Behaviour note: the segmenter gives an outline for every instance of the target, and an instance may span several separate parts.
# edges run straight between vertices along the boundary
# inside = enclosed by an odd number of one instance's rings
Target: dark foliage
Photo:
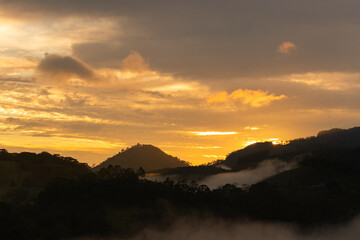
[[[336,224],[349,221],[360,213],[360,148],[346,148],[330,147],[322,148],[312,147],[307,149],[300,160],[297,168],[283,172],[244,189],[228,184],[211,191],[207,186],[185,181],[174,182],[168,179],[163,182],[146,181],[144,169],[140,168],[136,171],[118,166],[109,165],[95,173],[91,172],[86,165],[80,164],[76,160],[46,153],[38,154],[25,153],[11,154],[3,150],[0,154],[0,163],[8,170],[0,178],[6,192],[0,199],[0,236],[4,239],[63,239],[80,237],[113,236],[129,237],[146,228],[165,229],[181,216],[213,216],[226,219],[245,219],[267,221],[279,221],[296,224],[308,228],[318,227],[324,224]],[[204,166],[196,168],[180,168],[166,171],[183,171],[183,175],[198,173],[206,174],[210,171],[223,171],[210,166]],[[274,154],[274,148],[269,145],[265,147],[270,149],[250,154],[248,161],[260,159],[267,154]],[[284,160],[291,158],[292,153],[279,151]],[[40,166],[46,171],[53,172],[49,175],[39,170]],[[18,176],[26,176],[26,180],[18,181]],[[48,176],[37,179],[36,174]],[[313,141],[312,137],[305,141]],[[21,174],[15,174],[17,170]]]
[[[350,220],[360,212],[360,149],[329,149],[325,151],[316,151],[302,161],[298,168],[284,172],[252,186],[245,190],[229,184],[211,191],[207,186],[199,185],[194,182],[189,183],[185,181],[175,182],[168,180],[161,182],[152,182],[143,178],[144,170],[135,171],[117,166],[111,166],[101,169],[97,174],[90,174],[77,179],[60,179],[48,185],[32,203],[22,207],[0,204],[0,210],[3,214],[0,220],[5,227],[2,231],[3,236],[25,239],[60,239],[81,236],[130,236],[147,227],[163,229],[171,225],[178,216],[190,215],[205,216],[210,214],[217,217],[235,219],[250,219],[268,221],[280,221],[296,223],[306,227],[313,227],[325,224],[334,224]],[[22,231],[14,231],[15,228]]]

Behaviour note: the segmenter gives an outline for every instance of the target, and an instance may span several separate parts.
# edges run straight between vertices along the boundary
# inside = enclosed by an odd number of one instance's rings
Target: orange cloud
[[[289,54],[291,50],[295,50],[297,48],[295,44],[291,42],[287,41],[284,42],[278,46],[278,48],[277,52],[285,54]]]
[[[150,70],[149,65],[146,61],[138,52],[132,51],[126,58],[122,60],[121,66],[122,70],[131,72],[142,73]]]
[[[200,132],[196,132],[192,131],[191,133],[190,131],[190,134],[200,136],[217,136],[230,135],[234,135],[239,133],[236,132],[214,132],[210,131]]]
[[[220,92],[209,97],[207,100],[208,103],[223,103],[230,102],[239,101],[245,104],[249,105],[253,107],[259,107],[267,105],[274,101],[279,100],[280,100],[287,97],[284,95],[277,96],[273,94],[269,94],[267,91],[257,90],[242,89],[238,89],[229,94],[226,91]]]
[[[309,73],[294,74],[286,75],[280,78],[277,76],[276,80],[291,82],[300,83],[319,88],[329,90],[341,91],[353,89],[360,88],[360,83],[359,81],[360,77],[360,73],[338,72],[307,72]]]

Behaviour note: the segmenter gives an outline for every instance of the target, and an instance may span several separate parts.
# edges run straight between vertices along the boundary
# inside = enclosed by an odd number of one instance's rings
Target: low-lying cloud
[[[214,189],[218,187],[222,186],[226,184],[233,184],[236,186],[241,187],[245,185],[249,185],[254,184],[269,177],[281,172],[294,168],[296,165],[294,162],[288,163],[275,159],[271,159],[265,161],[260,164],[257,168],[249,170],[244,170],[236,172],[224,173],[211,176],[204,179],[200,183],[208,186],[209,188]]]
[[[296,160],[289,162],[284,162],[277,159],[270,159],[264,161],[255,168],[253,169],[243,170],[235,172],[222,173],[208,176],[209,177],[202,178],[202,176],[196,174],[185,177],[180,175],[147,175],[146,178],[151,181],[164,181],[168,178],[177,181],[183,180],[184,178],[189,182],[194,180],[201,185],[207,185],[211,189],[215,189],[219,187],[223,186],[227,184],[231,184],[240,187],[244,187],[253,184],[257,183],[267,178],[275,175],[281,172],[289,170],[297,167]]]
[[[181,240],[185,239],[190,240],[199,240],[203,239],[210,240],[216,240],[220,239],[225,240],[303,240],[336,240],[340,239],[351,240],[358,240],[360,233],[360,222],[359,217],[349,224],[342,226],[328,226],[317,229],[311,232],[303,233],[293,225],[276,223],[246,222],[231,222],[213,218],[201,219],[195,217],[191,218],[181,218],[167,229],[162,231],[151,229],[146,229],[133,238],[119,238],[115,237],[111,238],[81,238],[76,240],[81,240],[85,239],[90,240],[118,240],[122,239],[131,240]]]

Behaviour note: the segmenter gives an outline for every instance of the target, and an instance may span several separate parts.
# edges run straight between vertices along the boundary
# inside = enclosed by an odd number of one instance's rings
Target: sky
[[[0,0],[0,147],[13,151],[51,152],[73,157],[90,165],[97,164],[117,153],[122,149],[139,143],[156,145],[167,153],[194,164],[201,164],[223,158],[229,153],[257,141],[272,141],[277,142],[314,135],[321,130],[333,128],[349,128],[360,124],[360,1],[356,0],[250,0],[199,0],[195,1],[137,0],[50,0]]]

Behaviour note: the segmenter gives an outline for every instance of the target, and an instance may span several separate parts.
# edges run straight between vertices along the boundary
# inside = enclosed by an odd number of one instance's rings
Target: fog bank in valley
[[[257,183],[267,178],[277,174],[283,171],[289,170],[296,167],[296,161],[288,162],[284,162],[277,159],[269,159],[264,161],[255,168],[253,169],[248,169],[235,172],[222,173],[209,176],[198,181],[196,175],[184,177],[180,175],[147,175],[146,179],[153,181],[164,181],[168,178],[175,181],[179,181],[185,178],[189,182],[195,180],[198,184],[203,185],[207,185],[211,189],[215,189],[224,185],[228,184],[232,184],[238,187],[241,187]]]
[[[270,223],[233,223],[217,220],[188,220],[181,220],[168,230],[163,232],[147,230],[141,233],[137,236],[127,240],[156,240],[181,240],[185,239],[190,240],[198,240],[203,239],[212,240],[216,240],[220,239],[225,240],[305,240],[337,240],[341,239],[348,240],[358,240],[360,235],[360,219],[357,219],[347,226],[335,227],[330,227],[330,226],[315,230],[314,232],[305,234],[298,231],[294,226]]]
[[[283,171],[288,170],[295,167],[297,165],[294,163],[286,163],[282,161],[275,159],[270,159],[261,163],[257,168],[253,169],[244,170],[236,172],[224,173],[211,176],[206,178],[199,182],[199,184],[203,184],[208,186],[209,188],[213,189],[226,184],[233,184],[241,188],[244,185],[254,184],[258,182]]]
[[[207,219],[191,218],[181,218],[170,227],[164,231],[150,229],[146,229],[134,237],[130,238],[119,238],[115,237],[111,238],[81,238],[75,240],[162,240],[200,240],[204,239],[209,240],[292,240],[337,240],[341,239],[346,240],[358,240],[360,235],[360,217],[350,223],[340,226],[328,226],[316,229],[317,230],[303,232],[301,231],[293,225],[282,224],[278,223],[244,222],[232,222],[211,218]]]

